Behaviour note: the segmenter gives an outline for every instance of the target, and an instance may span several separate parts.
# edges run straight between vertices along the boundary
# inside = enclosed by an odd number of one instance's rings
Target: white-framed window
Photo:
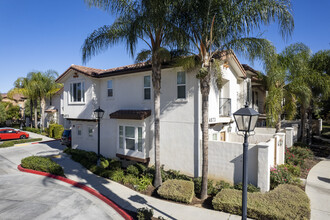
[[[82,134],[82,125],[76,125],[77,133],[78,136],[81,136]]]
[[[74,83],[70,83],[70,102],[73,103],[81,103],[85,101],[85,93],[84,82],[78,82]]]
[[[144,76],[144,100],[150,100],[151,98],[151,77],[149,76]]]
[[[93,137],[94,130],[93,127],[89,126],[88,129],[88,135],[89,137]]]
[[[177,99],[186,99],[186,73],[184,72],[178,72],[177,75]]]
[[[107,83],[107,96],[109,97],[113,97],[113,81],[112,80],[108,80]]]
[[[212,138],[213,141],[216,141],[218,138],[218,134],[217,133],[213,133]]]
[[[120,125],[119,128],[119,141],[118,139],[119,144],[119,148],[128,150],[133,151],[137,151],[142,152],[143,148],[143,142],[142,127],[128,126]]]

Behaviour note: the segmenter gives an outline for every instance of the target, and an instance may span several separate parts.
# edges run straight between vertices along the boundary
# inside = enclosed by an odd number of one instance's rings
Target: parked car
[[[61,143],[62,145],[66,145],[67,147],[71,147],[71,130],[64,130],[64,131],[61,138]]]
[[[17,139],[25,139],[29,137],[29,134],[18,129],[11,128],[7,128],[7,127],[5,128],[0,128],[0,140],[4,140]]]

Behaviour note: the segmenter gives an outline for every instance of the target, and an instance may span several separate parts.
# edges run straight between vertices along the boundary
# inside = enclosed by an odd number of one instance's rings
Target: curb
[[[56,141],[61,140],[59,139],[56,139],[52,140],[44,141],[34,142],[30,144],[35,144],[44,143]]]
[[[24,168],[20,165],[17,166],[18,170],[29,173],[40,175],[48,177],[59,180],[72,185],[76,187],[80,188],[89,193],[93,195],[103,201],[111,207],[118,213],[126,220],[132,220],[134,219],[116,204],[108,198],[95,190],[85,185],[72,180],[64,177],[40,171],[33,170]]]

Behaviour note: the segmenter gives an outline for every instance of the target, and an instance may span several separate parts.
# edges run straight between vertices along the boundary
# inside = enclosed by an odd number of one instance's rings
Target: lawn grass
[[[41,141],[43,139],[41,138],[35,138],[31,139],[23,139],[8,141],[6,141],[1,144],[0,143],[0,148],[12,147],[16,144],[26,143],[31,142]]]

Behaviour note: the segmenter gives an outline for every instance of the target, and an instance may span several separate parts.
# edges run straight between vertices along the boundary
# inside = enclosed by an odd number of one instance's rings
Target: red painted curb
[[[116,211],[126,220],[132,220],[134,219],[116,204],[105,196],[101,194],[95,190],[85,185],[72,180],[64,177],[55,175],[48,173],[40,171],[33,170],[24,168],[20,165],[18,165],[18,170],[23,171],[21,172],[26,172],[40,175],[45,176],[59,180],[65,182],[74,186],[82,189],[98,198],[103,201],[110,206]]]

